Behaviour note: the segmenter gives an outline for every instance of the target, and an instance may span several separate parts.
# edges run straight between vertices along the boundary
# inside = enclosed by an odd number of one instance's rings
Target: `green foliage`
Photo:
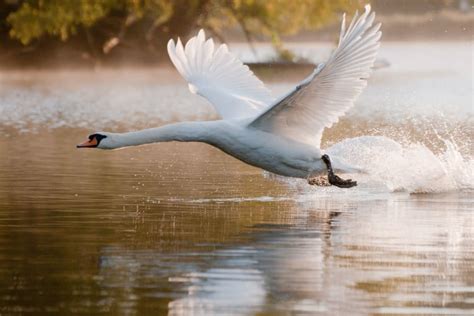
[[[24,2],[17,11],[13,12],[8,16],[7,21],[11,26],[10,36],[19,40],[25,45],[29,43],[34,39],[40,38],[46,34],[56,36],[60,38],[64,41],[77,32],[78,27],[91,27],[100,19],[108,15],[112,9],[117,9],[121,7],[122,1],[111,0],[31,0]]]
[[[23,0],[19,0],[17,8],[8,15],[7,22],[11,27],[9,32],[11,37],[26,45],[47,35],[66,41],[81,29],[89,30],[100,23],[123,17],[123,23],[114,26],[110,33],[124,37],[125,30],[131,25],[141,24],[142,34],[135,34],[151,42],[158,29],[170,34],[184,36],[197,25],[210,29],[214,34],[219,36],[222,30],[239,24],[249,41],[255,36],[264,36],[272,39],[276,47],[281,47],[280,36],[294,34],[300,30],[317,28],[332,20],[340,11],[350,9],[359,3],[354,0],[253,0]]]

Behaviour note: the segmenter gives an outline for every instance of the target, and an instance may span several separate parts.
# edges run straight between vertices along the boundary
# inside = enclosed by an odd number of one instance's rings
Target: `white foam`
[[[368,175],[357,175],[357,180],[370,186],[383,185],[391,192],[430,193],[474,190],[474,160],[470,157],[461,154],[457,145],[453,142],[444,140],[445,148],[440,154],[436,154],[426,146],[420,143],[403,146],[391,139],[381,136],[365,136],[347,139],[330,147],[327,151],[330,155],[341,157],[349,163],[359,166],[368,171]]]

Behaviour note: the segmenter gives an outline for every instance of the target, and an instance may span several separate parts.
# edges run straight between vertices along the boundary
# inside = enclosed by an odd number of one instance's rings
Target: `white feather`
[[[320,66],[294,89],[278,101],[252,122],[249,126],[255,128],[319,147],[323,130],[338,121],[339,117],[352,107],[354,102],[366,85],[374,63],[381,35],[380,24],[372,26],[375,17],[374,13],[370,14],[370,6],[366,5],[364,14],[359,17],[357,12],[346,31],[345,27],[345,16],[343,16],[339,44],[326,63]]]
[[[168,52],[171,60],[180,74],[188,81],[188,85],[191,92],[202,96],[210,101],[222,118],[227,119],[245,118],[255,116],[274,101],[269,90],[265,88],[262,82],[239,60],[229,52],[225,44],[221,45],[216,49],[212,39],[206,40],[204,31],[200,30],[197,36],[190,39],[184,48],[179,38],[175,46],[173,39],[168,42]]]

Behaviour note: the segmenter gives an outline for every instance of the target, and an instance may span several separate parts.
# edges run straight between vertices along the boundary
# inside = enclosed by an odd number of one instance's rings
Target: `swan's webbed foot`
[[[321,158],[326,165],[326,166],[328,170],[328,182],[332,185],[334,185],[341,188],[350,188],[356,186],[357,186],[357,182],[350,179],[345,180],[334,174],[329,156],[325,154]]]
[[[328,176],[329,183],[338,187],[343,188],[350,188],[356,186],[357,186],[357,181],[352,181],[352,179],[347,179],[345,180],[334,174],[330,175],[332,176]]]

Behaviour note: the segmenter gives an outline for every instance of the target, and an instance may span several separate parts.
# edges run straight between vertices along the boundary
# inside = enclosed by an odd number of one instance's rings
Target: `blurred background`
[[[165,50],[168,39],[179,37],[187,39],[199,28],[203,28],[212,36],[223,42],[271,42],[279,58],[286,61],[298,58],[283,44],[288,41],[312,41],[323,40],[336,41],[341,12],[351,12],[361,7],[368,1],[344,0],[281,0],[275,1],[253,0],[3,0],[0,4],[0,63],[1,67],[81,66],[120,65],[145,65],[169,62]],[[372,0],[372,5],[383,25],[384,40],[471,40],[474,18],[472,11],[474,0]]]

